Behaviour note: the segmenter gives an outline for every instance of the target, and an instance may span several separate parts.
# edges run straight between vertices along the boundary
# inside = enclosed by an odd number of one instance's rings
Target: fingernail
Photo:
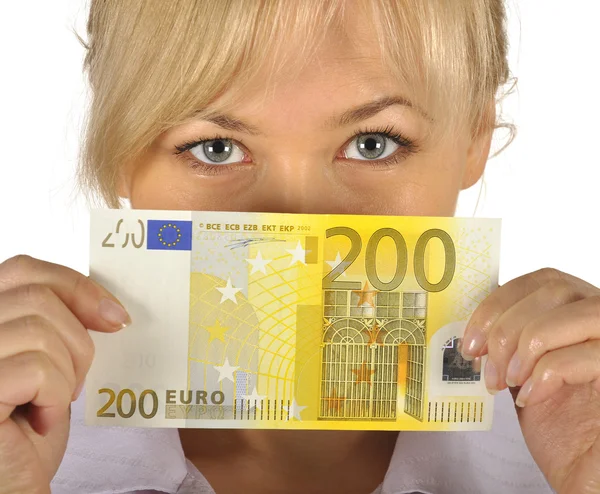
[[[489,358],[488,358],[486,362],[484,373],[485,375],[485,383],[489,393],[493,395],[498,392],[498,373],[496,368]]]
[[[521,362],[519,357],[516,352],[511,359],[508,366],[507,371],[506,382],[509,387],[515,387],[517,384],[520,371],[521,367]]]
[[[84,381],[82,381],[76,388],[73,395],[72,401],[76,401],[79,397],[80,396],[83,389],[84,383]]]
[[[472,368],[474,372],[479,373],[481,372],[481,363],[482,357],[477,357],[473,360],[472,364]]]
[[[483,347],[485,343],[485,335],[477,330],[473,330],[471,335],[463,341],[462,349],[463,355],[463,359],[468,360],[472,360],[480,351]]]
[[[519,392],[515,401],[516,405],[520,407],[524,407],[529,396],[531,392],[533,383],[531,377],[525,381]]]
[[[123,307],[109,298],[103,298],[99,304],[98,310],[101,317],[111,325],[121,328],[128,326],[131,322],[130,317]]]

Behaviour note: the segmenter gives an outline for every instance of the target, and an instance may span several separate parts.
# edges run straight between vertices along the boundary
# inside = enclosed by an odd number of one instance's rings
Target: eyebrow
[[[401,96],[387,96],[348,110],[339,115],[330,117],[325,122],[322,130],[333,130],[337,128],[347,126],[369,118],[379,113],[390,106],[399,105],[407,107],[415,110],[428,120],[431,120],[427,113],[407,99]],[[201,119],[210,122],[224,129],[252,135],[263,135],[259,128],[227,115],[219,113],[205,116]]]
[[[330,130],[340,127],[347,126],[369,118],[379,113],[390,106],[399,105],[414,109],[427,119],[431,119],[425,112],[406,98],[399,96],[387,96],[343,112],[340,116],[331,117],[326,120],[325,129]]]

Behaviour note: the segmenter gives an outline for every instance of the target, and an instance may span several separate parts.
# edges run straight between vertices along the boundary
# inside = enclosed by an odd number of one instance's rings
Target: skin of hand
[[[488,355],[484,370],[486,386],[490,392],[495,393],[508,387],[516,401],[518,417],[526,443],[534,459],[556,492],[560,494],[600,494],[600,289],[569,274],[547,268],[517,278],[500,287],[486,298],[473,313],[467,326],[462,344],[463,355],[467,360]]]
[[[86,328],[103,332],[115,332],[129,322],[129,316],[117,300],[103,288],[82,274],[65,267],[24,256],[16,256],[0,265],[0,494],[50,494],[49,484],[59,466],[65,451],[69,430],[70,404],[78,395],[94,354],[94,345]]]

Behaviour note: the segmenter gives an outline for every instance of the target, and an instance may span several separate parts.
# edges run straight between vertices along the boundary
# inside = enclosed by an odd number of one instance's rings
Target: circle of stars
[[[172,247],[176,245],[181,241],[182,234],[180,228],[175,225],[169,223],[164,225],[159,229],[158,236],[159,241],[161,242],[163,246]],[[167,228],[173,228],[177,234],[177,238],[171,243],[165,241],[162,234]]]

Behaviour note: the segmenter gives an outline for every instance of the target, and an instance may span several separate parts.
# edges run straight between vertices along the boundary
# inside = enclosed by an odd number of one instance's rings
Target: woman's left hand
[[[519,421],[527,445],[535,461],[554,489],[560,494],[585,494],[600,493],[600,289],[580,279],[553,269],[544,269],[513,280],[497,289],[480,304],[469,321],[462,343],[462,353],[467,358],[489,355],[484,370],[486,385],[491,392],[499,391],[509,386],[516,402]]]

